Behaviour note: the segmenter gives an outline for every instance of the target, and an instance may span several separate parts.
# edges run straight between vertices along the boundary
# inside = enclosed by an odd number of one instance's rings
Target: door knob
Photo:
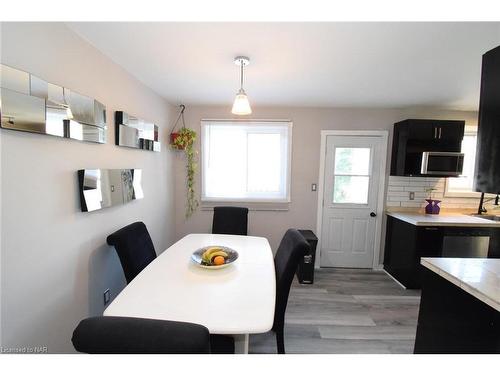
[[[377,216],[375,212],[371,212],[370,215],[372,217],[376,217]]]

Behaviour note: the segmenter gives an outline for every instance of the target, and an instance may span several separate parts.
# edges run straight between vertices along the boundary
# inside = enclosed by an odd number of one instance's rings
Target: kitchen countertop
[[[434,272],[473,296],[500,312],[500,259],[482,258],[421,258],[421,264],[425,267]]]
[[[438,215],[413,212],[405,212],[387,211],[386,214],[395,218],[417,226],[448,226],[471,227],[500,227],[500,221],[494,221],[459,213],[442,213]]]

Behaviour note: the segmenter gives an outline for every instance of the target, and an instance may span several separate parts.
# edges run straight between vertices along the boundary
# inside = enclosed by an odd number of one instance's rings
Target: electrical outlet
[[[108,289],[106,289],[103,294],[104,300],[104,305],[107,305],[110,301],[110,290]]]
[[[311,186],[311,191],[317,191],[317,184],[313,183]]]
[[[414,200],[415,198],[415,192],[409,192],[409,200]]]

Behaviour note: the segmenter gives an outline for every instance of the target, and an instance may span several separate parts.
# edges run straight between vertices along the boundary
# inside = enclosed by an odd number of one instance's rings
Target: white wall
[[[2,27],[1,62],[32,73],[46,80],[69,88],[95,98],[107,106],[108,144],[91,144],[53,137],[1,129],[1,206],[2,344],[4,348],[46,346],[49,352],[72,352],[71,333],[80,319],[103,312],[103,291],[110,287],[112,298],[125,286],[125,279],[115,251],[105,244],[106,236],[121,227],[137,220],[145,221],[158,253],[168,247],[174,240],[173,172],[172,153],[165,145],[171,118],[171,106],[165,101],[68,29],[64,24],[4,23]],[[144,199],[124,205],[90,213],[80,213],[76,171],[85,168],[143,168]],[[161,153],[156,153],[114,146],[114,110],[123,110],[154,122],[159,126],[163,149]]]
[[[286,230],[291,227],[316,230],[317,200],[317,192],[311,192],[311,183],[318,183],[319,176],[320,144],[320,130],[390,130],[388,153],[389,160],[392,144],[392,129],[395,122],[408,118],[424,118],[465,120],[468,125],[477,125],[477,113],[420,108],[402,109],[321,108],[269,107],[253,108],[253,113],[249,118],[258,119],[289,119],[293,121],[292,175],[291,192],[291,203],[288,211],[250,211],[249,216],[249,234],[267,237],[274,251]],[[176,239],[190,232],[207,232],[211,230],[212,211],[199,210],[189,219],[184,219],[185,185],[185,166],[183,157],[179,154],[176,158]],[[230,106],[225,107],[215,106],[195,106],[186,108],[186,124],[200,133],[200,119],[231,119]],[[200,174],[198,170],[196,190],[199,197],[200,190]],[[390,159],[386,166],[390,167]],[[199,141],[196,145],[199,151]],[[229,105],[232,98],[228,98]],[[386,179],[389,173],[387,169]]]

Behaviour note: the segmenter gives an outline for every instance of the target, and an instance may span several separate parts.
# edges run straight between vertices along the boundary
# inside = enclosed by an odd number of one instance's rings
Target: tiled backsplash
[[[389,176],[388,189],[387,193],[386,206],[390,210],[398,207],[409,208],[423,208],[428,203],[424,200],[430,196],[426,189],[433,188],[437,190],[432,191],[432,198],[443,201],[440,205],[442,209],[477,209],[479,202],[479,198],[461,197],[448,197],[444,196],[445,190],[445,178],[413,177],[409,177]],[[414,200],[409,200],[410,192],[414,192],[415,196]],[[493,202],[490,201],[485,204],[486,208],[491,207]]]

